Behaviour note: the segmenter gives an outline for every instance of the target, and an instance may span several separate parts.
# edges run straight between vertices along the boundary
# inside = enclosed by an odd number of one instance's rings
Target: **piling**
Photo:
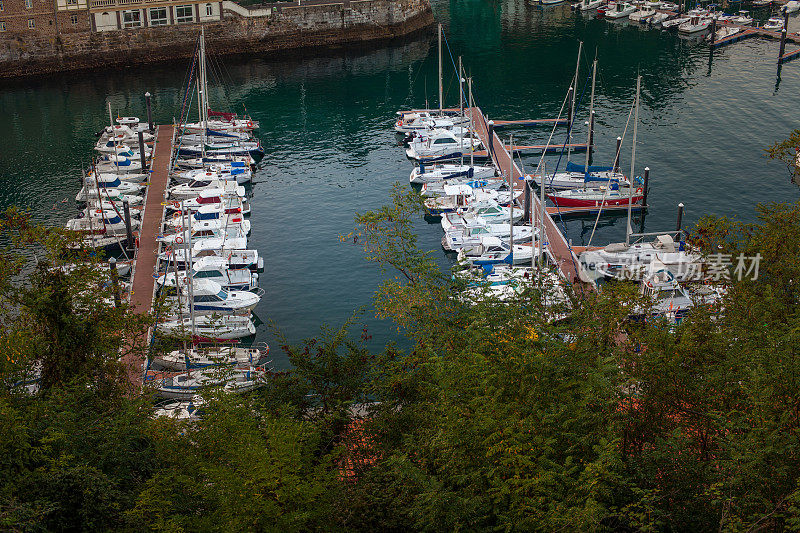
[[[643,194],[642,203],[643,207],[647,205],[647,201],[649,189],[649,175],[650,171],[649,167],[645,167],[644,172]]]
[[[716,18],[712,18],[711,25],[711,34],[710,32],[711,37],[710,42],[712,46],[712,52],[713,50],[713,45],[716,41],[716,30],[717,20]]]
[[[140,157],[142,172],[145,172],[147,168],[146,159],[145,145],[144,141],[143,132],[138,130],[138,142],[140,154]]]
[[[531,185],[532,187],[531,181],[525,180],[524,197],[524,221],[532,223],[533,219],[531,209]],[[544,184],[544,176],[542,179]],[[513,201],[512,204],[513,207]]]
[[[684,206],[683,202],[678,204],[678,209],[676,229],[676,237],[680,239],[682,227],[682,221]]]
[[[787,30],[785,26],[781,32],[780,45],[780,49],[779,53],[778,62],[780,63],[782,62],[785,51],[785,46],[787,34]]]
[[[123,200],[123,207],[124,221],[126,228],[126,248],[129,250],[133,250],[135,246],[135,242],[133,237],[131,221],[130,212],[130,208],[128,200]]]
[[[489,119],[488,124],[488,131],[489,145],[488,149],[490,157],[494,158],[494,121]]]
[[[146,92],[145,95],[147,114],[149,132],[152,133],[154,132],[154,126],[152,118],[151,101],[151,94],[148,92]]]
[[[619,172],[620,166],[620,154],[621,148],[622,138],[618,136],[616,142],[616,149],[613,167],[614,172]]]
[[[788,31],[789,18],[789,14],[787,8],[783,7],[781,11],[782,11],[784,19],[784,30]]]
[[[115,307],[119,308],[121,304],[121,299],[119,282],[119,278],[117,266],[117,262],[116,258],[112,257],[108,260],[110,274],[114,295],[114,299]]]

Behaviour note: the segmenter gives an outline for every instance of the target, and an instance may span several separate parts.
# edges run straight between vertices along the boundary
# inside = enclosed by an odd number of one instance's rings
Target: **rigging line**
[[[448,51],[454,70],[456,73],[456,77],[461,76],[456,65],[451,48],[445,34],[444,29],[442,29],[442,33],[443,39]],[[463,86],[460,88],[461,98],[464,99],[465,97],[464,90]],[[462,85],[464,84],[459,84]]]
[[[600,210],[598,212],[587,246],[590,246],[598,224],[602,209],[608,189],[607,189],[603,197]],[[634,108],[636,104],[634,97],[634,102],[631,106],[622,137],[623,141],[626,134],[633,112]],[[615,155],[614,161],[618,161],[618,159],[622,146],[622,142],[620,142],[620,146]],[[633,179],[631,176],[629,186],[632,187],[633,185]]]

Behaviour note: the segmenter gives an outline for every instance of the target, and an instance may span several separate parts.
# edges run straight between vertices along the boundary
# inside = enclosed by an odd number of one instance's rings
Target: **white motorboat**
[[[162,378],[155,388],[155,392],[159,397],[171,399],[189,400],[201,391],[216,387],[220,387],[227,392],[234,393],[241,393],[253,390],[266,384],[266,371],[253,369],[240,369],[229,371],[211,369],[191,372],[168,377]]]
[[[125,194],[114,188],[101,188],[99,192],[96,186],[88,187],[84,186],[76,196],[76,202],[86,202],[100,198],[118,203],[121,209],[123,202],[127,201],[132,206],[142,205],[143,201],[143,197],[139,195]]]
[[[176,420],[191,420],[198,419],[202,413],[203,400],[201,396],[192,396],[187,399],[170,401],[159,404],[154,410],[154,416],[159,417],[170,418]]]
[[[194,326],[194,336],[199,339],[210,341],[239,339],[255,335],[256,328],[249,316],[229,315],[216,316],[212,315],[195,316],[194,320],[190,317],[162,322],[157,325],[157,330],[163,334],[184,337],[191,336]]]
[[[167,297],[165,301],[175,313],[187,313],[190,308],[188,298],[192,298],[191,306],[196,316],[212,314],[241,314],[251,311],[261,301],[261,296],[251,291],[226,290],[217,282],[204,278],[192,278],[192,286],[184,286],[180,297]]]
[[[402,114],[395,124],[395,131],[399,133],[421,132],[436,128],[448,129],[454,126],[455,122],[448,117],[435,117],[426,111],[419,111]]]
[[[142,185],[122,180],[117,176],[105,174],[100,174],[96,179],[92,176],[85,179],[83,189],[83,195],[79,194],[75,197],[80,201],[84,201],[92,195],[90,191],[94,190],[96,194],[97,189],[114,189],[117,194],[140,195],[144,188]]]
[[[228,227],[240,228],[245,236],[249,235],[251,228],[251,222],[243,217],[240,213],[232,215],[226,215],[222,217],[198,221],[193,218],[191,222],[192,230],[215,230],[224,229]],[[184,232],[189,227],[185,214],[182,221],[180,218],[174,219],[170,219],[169,223],[176,222],[176,224],[169,224],[165,226],[163,235],[169,235]]]
[[[428,165],[422,164],[418,167],[415,167],[411,172],[409,182],[416,184],[422,184],[458,178],[478,179],[491,178],[497,174],[493,166],[476,166],[453,164],[442,164]]]
[[[633,22],[637,22],[644,23],[648,21],[652,16],[656,14],[656,10],[648,7],[644,7],[634,12],[629,15],[629,20]]]
[[[707,31],[711,22],[711,19],[707,17],[691,16],[688,21],[681,23],[678,27],[678,32],[685,35]]]
[[[451,230],[447,231],[442,239],[442,245],[445,250],[450,251],[458,251],[467,246],[473,247],[479,244],[482,237],[489,236],[494,236],[499,238],[505,242],[509,241],[511,233],[509,224],[494,223],[490,224],[480,221],[471,221],[459,226],[454,226]],[[532,226],[513,226],[513,235],[515,243],[522,243],[531,241],[538,232]]]
[[[800,11],[800,0],[789,0],[780,10],[785,12],[791,14]]]
[[[467,208],[472,205],[496,203],[502,205],[507,205],[512,199],[520,196],[523,192],[522,190],[512,191],[499,191],[490,189],[486,190],[473,188],[466,184],[444,186],[444,194],[440,196],[429,198],[424,201],[424,207],[428,214],[433,215],[438,215],[455,211],[459,209]]]
[[[420,194],[425,197],[439,197],[444,196],[446,187],[455,186],[466,186],[478,190],[497,190],[504,187],[507,183],[503,178],[499,177],[484,179],[476,179],[458,178],[445,180],[437,182],[433,182],[425,183],[420,190]]]
[[[185,168],[200,169],[210,165],[220,164],[225,165],[230,165],[234,167],[240,166],[249,168],[253,166],[256,162],[254,158],[248,155],[237,156],[216,154],[206,154],[206,157],[179,157],[176,161],[176,166],[180,168]]]
[[[563,279],[554,271],[547,269],[543,270],[527,267],[498,264],[490,267],[488,271],[484,269],[468,271],[471,275],[468,287],[462,296],[466,301],[476,302],[490,300],[504,302],[517,297],[526,289],[533,289],[539,293],[548,321],[557,320],[566,317],[571,304],[564,285]]]
[[[173,264],[179,270],[185,270],[188,264],[192,264],[204,257],[220,257],[227,260],[230,268],[245,268],[255,271],[259,271],[263,269],[263,258],[260,257],[257,250],[248,250],[220,249],[218,243],[206,243],[201,241],[195,244],[191,253],[187,253],[187,249],[167,250],[158,255],[159,260]]]
[[[87,201],[86,203],[86,207],[91,210],[96,210],[101,209],[110,212],[114,212],[120,216],[124,216],[124,209],[123,202],[103,196],[101,199],[94,198]],[[143,208],[140,204],[139,206],[129,206],[129,213],[132,218],[140,218]]]
[[[625,2],[617,2],[612,9],[605,11],[604,16],[611,19],[618,19],[627,17],[638,9],[636,5]]]
[[[183,248],[188,247],[190,242],[195,243],[200,242],[205,239],[218,239],[222,241],[225,248],[238,249],[243,249],[247,247],[247,234],[244,229],[240,224],[226,224],[217,226],[216,224],[202,224],[191,228],[191,239],[189,239],[188,229],[183,229],[171,234],[157,236],[157,240],[165,244],[174,248]]]
[[[240,213],[227,213],[219,204],[203,205],[191,214],[191,226],[216,220],[221,225],[243,223],[245,220],[244,215]],[[190,225],[186,215],[180,212],[176,212],[165,219],[165,226],[169,232],[175,231],[181,228],[185,225]]]
[[[730,21],[734,23],[741,25],[749,25],[753,23],[753,18],[749,15],[749,11],[745,10],[740,10],[735,18]]]
[[[690,311],[694,307],[694,303],[687,292],[677,281],[673,273],[660,261],[654,259],[648,267],[648,271],[640,286],[640,291],[649,301],[646,308],[637,308],[632,314],[635,318],[646,319],[650,317],[663,318],[673,324],[679,323]]]
[[[187,276],[187,271],[177,272],[168,272],[159,276],[156,281],[161,287],[176,288],[176,279],[179,287],[186,287],[188,275],[193,279],[207,279],[219,283],[225,290],[234,290],[249,291],[258,289],[258,274],[246,268],[230,268],[227,258],[217,257],[202,257],[195,262]]]
[[[619,279],[640,279],[652,261],[658,258],[679,280],[697,275],[703,263],[701,256],[694,252],[682,250],[674,241],[671,235],[659,235],[654,242],[640,242],[631,244],[617,243],[610,244],[600,249],[588,251],[581,254],[580,261],[589,272],[595,272],[600,276]]]
[[[718,26],[715,32],[714,39],[717,41],[730,37],[739,33],[744,30],[740,28],[732,26]],[[705,37],[710,40],[712,38],[711,33]]]
[[[155,357],[152,362],[167,370],[182,371],[215,366],[257,366],[266,362],[266,358],[269,352],[269,347],[265,345],[263,349],[233,346],[228,344],[202,348],[193,348],[186,350],[177,350]]]
[[[110,155],[105,159],[98,161],[95,166],[98,172],[113,173],[117,174],[121,173],[142,172],[142,167],[141,162],[138,157],[134,159],[134,158],[123,156]]]
[[[669,30],[673,30],[678,28],[682,24],[689,21],[691,17],[685,16],[678,16],[668,20],[662,21],[661,25],[662,29]]]
[[[653,16],[649,18],[648,23],[654,26],[657,26],[668,20],[672,15],[662,12],[656,12]]]
[[[590,11],[595,10],[603,4],[606,0],[580,0],[582,1],[572,5],[574,10],[585,11]]]
[[[779,17],[771,17],[763,24],[762,28],[766,30],[777,31],[781,31],[784,27],[784,21],[783,17]]]
[[[240,213],[246,216],[250,211],[250,207],[249,202],[236,194],[229,193],[222,189],[203,189],[197,197],[179,201],[173,201],[167,208],[174,210],[192,213],[205,206],[215,206],[219,209],[224,209],[227,214]]]
[[[225,194],[234,195],[244,198],[246,194],[244,187],[240,185],[234,180],[230,181],[196,179],[187,183],[173,186],[168,189],[168,196],[171,201],[180,200],[185,200],[199,197],[204,190],[209,190],[218,189],[224,191]]]
[[[445,231],[449,231],[452,227],[460,225],[476,220],[481,220],[487,223],[508,223],[512,214],[511,208],[494,203],[486,205],[474,206],[452,213],[447,213],[442,216],[441,225]],[[523,210],[517,207],[513,207],[513,222],[520,221],[524,214]]]
[[[188,123],[183,125],[182,129],[187,133],[201,134],[210,132],[221,132],[225,133],[236,132],[251,132],[259,127],[259,123],[246,117],[241,119],[235,118],[228,121],[212,119],[205,121],[205,123]]]
[[[179,171],[173,174],[173,180],[179,184],[187,183],[191,181],[208,181],[212,180],[223,181],[235,181],[240,185],[252,181],[252,171],[249,165],[237,162],[221,163],[207,164],[201,168],[194,168],[187,170]]]
[[[458,262],[475,266],[490,265],[501,263],[510,264],[530,264],[535,253],[538,255],[538,251],[532,243],[526,244],[514,244],[513,248],[498,237],[491,236],[481,237],[480,243],[474,246],[466,246],[461,248],[458,253]]]
[[[479,148],[481,144],[479,140],[472,137],[463,138],[456,136],[453,132],[439,129],[427,134],[421,135],[413,140],[406,151],[407,156],[412,159],[419,160],[451,159],[459,157]]]
[[[66,230],[75,231],[113,236],[126,236],[126,225],[122,218],[115,212],[96,209],[84,210],[81,217],[70,219],[66,222]],[[139,220],[131,219],[131,229],[135,229],[139,227]]]

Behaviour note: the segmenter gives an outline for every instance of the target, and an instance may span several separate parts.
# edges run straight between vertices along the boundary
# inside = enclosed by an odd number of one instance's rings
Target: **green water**
[[[800,194],[782,165],[763,158],[763,149],[798,126],[800,62],[788,63],[777,76],[778,43],[753,39],[719,50],[712,57],[704,44],[627,23],[606,22],[571,13],[566,5],[541,9],[521,2],[434,1],[436,16],[444,23],[450,45],[474,77],[476,102],[492,119],[543,118],[557,115],[574,70],[578,40],[585,42],[580,93],[593,55],[598,56],[596,163],[610,162],[617,136],[622,134],[634,92],[637,71],[643,76],[636,172],[651,167],[652,185],[644,231],[674,229],[677,202],[685,203],[687,225],[710,212],[754,221],[757,202],[797,200]],[[382,206],[394,181],[406,182],[411,168],[391,129],[398,108],[436,104],[436,41],[431,33],[394,46],[302,59],[257,58],[219,63],[210,99],[222,108],[248,112],[262,124],[259,134],[267,152],[254,180],[251,245],[265,256],[266,270],[261,279],[266,295],[255,312],[266,323],[260,326],[257,339],[277,344],[266,322],[273,321],[292,342],[317,333],[321,323],[340,324],[356,309],[367,306],[381,275],[352,243],[341,243],[339,236],[353,230],[353,213]],[[164,124],[177,115],[187,66],[179,64],[54,76],[47,79],[6,84],[0,90],[0,208],[17,204],[31,209],[39,221],[60,225],[74,213],[81,166],[91,159],[95,133],[108,122],[107,103],[120,114],[144,116],[143,92],[152,92],[156,120]],[[602,244],[624,238],[624,218],[603,218],[593,242]],[[374,320],[368,308],[363,317],[377,346],[389,340],[402,340],[391,325]],[[567,221],[566,234],[576,244],[588,241],[593,220]],[[420,244],[440,251],[441,228],[419,221]],[[521,143],[546,142],[547,130],[518,130],[514,139]],[[452,66],[446,65],[446,105],[458,105]],[[622,169],[630,171],[630,132],[623,147]],[[277,348],[273,352],[277,367],[287,364]],[[585,127],[577,126],[576,142],[584,142]],[[800,30],[800,19],[791,19],[789,31]],[[536,158],[524,157],[526,168],[536,164]],[[557,157],[548,157],[548,168],[554,168]]]

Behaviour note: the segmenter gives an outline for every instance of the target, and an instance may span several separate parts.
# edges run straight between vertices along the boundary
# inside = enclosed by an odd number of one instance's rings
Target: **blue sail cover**
[[[613,171],[613,167],[593,165],[589,165],[588,168],[585,165],[573,163],[572,161],[566,163],[566,172],[608,172]]]

